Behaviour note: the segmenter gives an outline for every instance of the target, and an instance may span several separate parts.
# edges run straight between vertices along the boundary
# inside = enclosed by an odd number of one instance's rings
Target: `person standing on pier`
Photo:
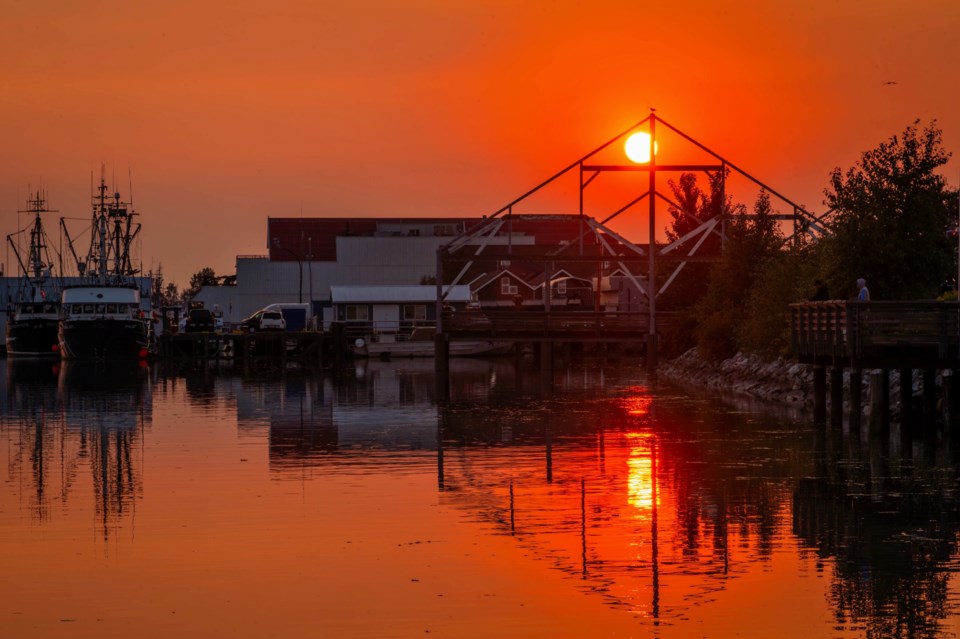
[[[859,278],[857,281],[857,285],[859,292],[857,298],[857,302],[870,302],[870,294],[866,284],[866,280],[863,278]]]
[[[826,283],[819,279],[818,279],[813,283],[816,288],[814,293],[810,300],[811,301],[826,301],[830,299],[828,289]]]

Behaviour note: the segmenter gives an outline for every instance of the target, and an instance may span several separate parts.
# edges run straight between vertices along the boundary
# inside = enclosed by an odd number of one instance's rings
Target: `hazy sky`
[[[144,268],[162,263],[167,279],[182,285],[203,265],[232,274],[237,254],[265,254],[267,216],[480,216],[496,209],[648,114],[649,109],[795,201],[820,211],[828,174],[914,121],[937,119],[953,157],[945,175],[953,188],[960,180],[960,2],[915,0],[739,2],[405,0],[393,2],[255,1],[182,1],[0,0],[3,30],[0,40],[0,209],[6,233],[15,232],[29,187],[43,186],[61,215],[88,217],[91,175],[104,163],[125,195],[131,173],[135,208],[142,214]]]

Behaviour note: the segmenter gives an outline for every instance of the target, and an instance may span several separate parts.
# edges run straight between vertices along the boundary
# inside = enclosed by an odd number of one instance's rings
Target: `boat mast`
[[[93,226],[94,236],[88,261],[91,266],[95,266],[97,274],[96,281],[99,285],[118,284],[130,284],[130,278],[138,272],[133,268],[131,258],[131,244],[140,229],[140,224],[134,221],[135,212],[129,210],[129,203],[121,201],[119,192],[114,192],[111,198],[107,194],[108,186],[102,176],[94,201]]]
[[[45,281],[51,274],[53,263],[50,259],[48,241],[43,225],[41,214],[46,213],[57,212],[46,208],[46,200],[41,192],[37,191],[35,195],[28,197],[26,210],[20,210],[19,213],[32,213],[34,217],[30,230],[29,252],[26,261],[22,260],[18,250],[12,240],[12,236],[8,236],[8,241],[13,248],[24,276],[33,289],[34,302],[42,299],[44,294],[43,289]]]

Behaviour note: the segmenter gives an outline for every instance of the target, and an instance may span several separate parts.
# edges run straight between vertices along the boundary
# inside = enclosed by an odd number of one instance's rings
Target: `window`
[[[345,309],[345,317],[346,321],[368,321],[369,317],[367,305],[347,305]]]
[[[115,314],[117,311],[117,305],[115,304],[107,304],[107,311],[105,311],[109,314]]]
[[[407,321],[421,321],[426,320],[426,305],[403,305],[403,319]]]
[[[92,314],[93,312],[93,305],[91,304],[84,304],[82,308],[82,312],[85,314]]]
[[[562,296],[567,294],[567,280],[560,280],[557,284],[557,294]]]
[[[105,304],[97,304],[96,307],[96,314],[101,315],[105,314]]]
[[[518,294],[518,287],[512,284],[512,281],[510,277],[501,277],[501,293],[505,295],[514,295]]]

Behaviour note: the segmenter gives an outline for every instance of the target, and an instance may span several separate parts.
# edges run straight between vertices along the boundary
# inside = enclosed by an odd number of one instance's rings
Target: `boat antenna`
[[[132,169],[128,166],[128,201],[132,208],[134,202],[133,198],[132,183]]]

